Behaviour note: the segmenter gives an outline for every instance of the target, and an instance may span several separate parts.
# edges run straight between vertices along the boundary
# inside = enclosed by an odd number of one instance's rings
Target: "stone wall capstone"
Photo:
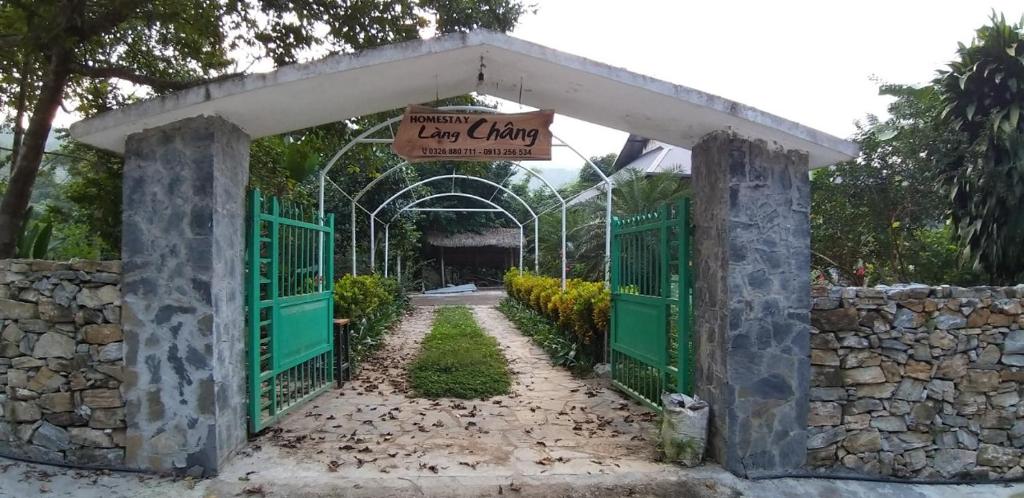
[[[807,467],[830,471],[920,479],[960,480],[1019,479],[1024,476],[1024,405],[1021,401],[1024,385],[1024,286],[963,288],[913,285],[892,287],[860,288],[816,287],[812,290],[811,377]]]
[[[124,378],[123,337],[121,326],[121,261],[0,260],[0,455],[46,463],[66,464],[81,467],[118,468],[124,465],[125,413],[121,385]]]

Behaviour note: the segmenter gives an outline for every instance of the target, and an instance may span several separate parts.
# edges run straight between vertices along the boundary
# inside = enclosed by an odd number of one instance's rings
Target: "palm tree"
[[[589,280],[603,280],[605,264],[605,211],[604,196],[598,196],[585,203],[572,214],[567,221],[567,233],[572,276]],[[675,175],[666,173],[653,175],[648,175],[632,170],[622,179],[616,182],[612,192],[612,209],[614,217],[624,217],[642,213],[655,211],[660,205],[688,196],[690,192],[689,182]]]
[[[952,203],[951,212],[957,237],[968,259],[989,273],[994,281],[1011,282],[1024,273],[1024,187],[1024,119],[1021,115],[1024,99],[1024,19],[1015,24],[1007,23],[1004,16],[993,15],[989,24],[977,30],[975,38],[970,45],[960,45],[957,58],[934,81],[944,105],[941,117],[947,125],[965,138],[967,143],[937,158],[947,169],[946,177]]]

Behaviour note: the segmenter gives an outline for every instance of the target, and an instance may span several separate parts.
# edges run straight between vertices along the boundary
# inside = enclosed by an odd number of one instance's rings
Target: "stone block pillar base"
[[[126,143],[123,189],[123,326],[125,335],[127,448],[126,465],[145,470],[215,474],[227,456],[246,441],[245,326],[243,291],[245,202],[250,138],[235,125],[218,117],[195,117],[130,135]]]
[[[806,457],[809,364],[810,252],[808,156],[803,152],[781,150],[759,140],[747,140],[729,132],[715,132],[703,138],[692,151],[695,231],[695,300],[696,393],[711,403],[710,456],[732,472],[743,477],[802,468]]]

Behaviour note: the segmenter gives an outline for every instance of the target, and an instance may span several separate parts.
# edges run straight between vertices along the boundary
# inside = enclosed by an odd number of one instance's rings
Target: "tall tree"
[[[989,25],[979,28],[970,45],[960,44],[954,61],[933,80],[942,99],[941,117],[950,129],[961,134],[964,141],[933,156],[944,169],[951,200],[955,233],[966,256],[992,276],[993,281],[1009,282],[1024,274],[1024,145],[1024,119],[1020,116],[1024,102],[1024,19],[1015,24],[1008,24],[1004,16],[993,14]]]
[[[924,274],[933,275],[937,273],[927,261],[942,261],[931,252],[938,248],[920,246],[922,231],[937,230],[945,225],[948,202],[936,181],[938,170],[929,157],[958,140],[956,135],[937,122],[933,115],[942,104],[932,86],[917,88],[900,85],[882,85],[880,94],[896,97],[888,109],[890,117],[883,121],[871,115],[860,125],[854,139],[860,145],[861,153],[858,159],[814,172],[811,185],[812,197],[811,214],[813,264],[827,275],[831,269],[838,270],[843,280],[861,285],[868,281],[901,282],[920,281]]]
[[[590,162],[597,166],[607,177],[615,172],[613,167],[617,157],[617,153],[610,153],[600,156],[591,156]],[[587,188],[601,181],[600,175],[588,164],[584,164],[579,171],[578,181],[583,188]]]
[[[455,2],[448,0],[306,0],[298,3],[270,0],[6,0],[0,7],[0,105],[15,134],[8,185],[0,205],[0,259],[13,255],[16,234],[20,231],[54,117],[62,106],[86,115],[124,104],[150,93],[139,88],[162,94],[233,74],[233,70],[253,61],[233,61],[232,54],[243,54],[252,59],[268,59],[279,65],[294,62],[307,55],[350,51],[414,38],[433,21],[437,30],[442,33],[482,27],[510,30],[524,10],[519,0],[488,0],[484,2]]]

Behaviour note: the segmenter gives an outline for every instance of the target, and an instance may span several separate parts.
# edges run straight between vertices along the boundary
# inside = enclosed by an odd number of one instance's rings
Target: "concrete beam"
[[[331,56],[315,62],[285,66],[268,73],[253,74],[196,87],[110,111],[72,125],[71,132],[75,139],[121,153],[126,135],[198,115],[219,115],[236,124],[254,139],[433,100],[475,92],[521,102],[532,107],[555,109],[558,113],[689,149],[713,130],[729,129],[744,135],[760,137],[789,148],[808,151],[811,166],[825,166],[856,156],[857,145],[761,110],[705,92],[653,78],[487,30],[477,31],[389,45],[353,54]],[[481,59],[485,63],[483,83],[478,81]]]

